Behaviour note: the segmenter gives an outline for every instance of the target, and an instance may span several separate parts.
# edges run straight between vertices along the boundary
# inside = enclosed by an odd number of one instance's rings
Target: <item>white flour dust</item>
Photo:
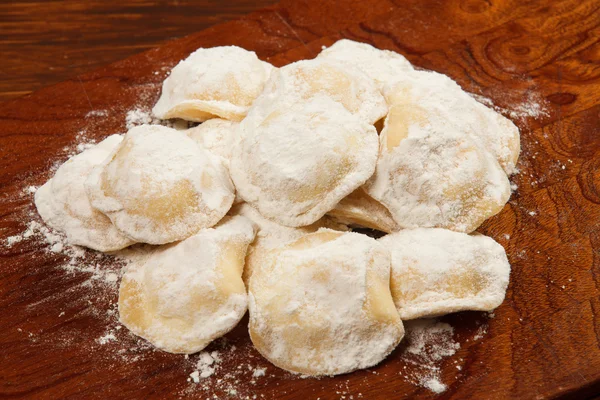
[[[403,374],[409,382],[428,389],[436,393],[440,393],[446,390],[447,386],[441,380],[441,372],[440,362],[445,358],[454,355],[461,345],[454,339],[454,330],[452,326],[446,323],[438,322],[434,319],[424,319],[420,320],[408,321],[406,324],[406,336],[407,346],[401,357],[411,368],[404,367]]]
[[[145,124],[154,125],[162,125],[179,130],[184,130],[199,124],[179,119],[163,120],[157,118],[153,116],[151,110],[145,107],[136,107],[136,108],[129,110],[126,115],[125,122],[127,130],[129,130],[136,126]]]
[[[533,118],[535,119],[549,116],[550,115],[547,108],[547,104],[544,99],[540,97],[540,95],[534,92],[528,92],[526,100],[521,103],[514,103],[505,108],[495,105],[492,100],[484,96],[472,93],[469,93],[474,99],[488,107],[493,109],[498,112],[508,116],[512,121],[521,121],[529,118]]]

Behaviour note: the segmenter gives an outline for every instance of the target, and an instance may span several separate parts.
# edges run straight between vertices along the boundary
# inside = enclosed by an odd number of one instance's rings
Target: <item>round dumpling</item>
[[[408,129],[409,124],[401,120],[407,117],[410,124],[418,118],[425,120],[435,119],[452,126],[459,131],[469,136],[495,157],[506,173],[510,175],[516,171],[516,165],[520,150],[520,136],[518,128],[509,120],[500,114],[478,102],[461,88],[457,83],[447,76],[432,71],[414,71],[402,75],[402,79],[385,88],[384,93],[393,118]]]
[[[449,313],[467,310],[490,311],[499,306],[503,301],[509,280],[510,268],[504,248],[491,238],[477,234],[472,235],[441,229],[420,228],[412,230],[405,230],[385,236],[379,240],[392,254],[391,283],[392,296],[402,319],[410,319],[439,316]]]
[[[341,374],[372,366],[380,362],[397,346],[404,334],[403,326],[393,302],[389,288],[390,266],[390,256],[383,246],[365,235],[324,229],[304,236],[298,240],[274,251],[269,263],[256,270],[251,277],[249,289],[250,332],[251,340],[259,352],[276,366],[293,372],[316,376]]]
[[[310,225],[295,228],[284,226],[265,218],[255,209],[246,203],[242,203],[235,206],[230,210],[229,215],[240,215],[246,217],[254,223],[256,230],[256,238],[249,248],[243,275],[244,282],[247,284],[252,273],[266,263],[265,258],[272,250],[296,240],[309,233],[313,233],[322,228],[328,228],[340,231],[346,231],[350,230],[344,225],[336,222],[326,216],[322,218]]]
[[[338,62],[342,65],[358,69],[365,74],[375,82],[378,88],[383,89],[385,85],[392,83],[399,79],[407,71],[412,71],[413,67],[406,58],[395,52],[387,50],[380,50],[368,44],[345,39],[341,39],[328,48],[324,50],[318,55],[317,59],[324,59]]]
[[[373,229],[388,233],[394,232],[400,229],[387,208],[382,204],[367,194],[362,187],[353,192],[343,199],[330,211],[327,214],[343,224],[348,225],[355,225],[362,227]]]
[[[199,144],[203,148],[215,155],[221,157],[227,166],[229,166],[232,154],[232,149],[234,144],[237,139],[237,130],[240,123],[219,118],[215,118],[204,122],[196,127],[191,128],[186,131],[187,135]]]
[[[101,164],[122,141],[122,135],[112,135],[96,145],[69,159],[59,168],[53,178],[37,190],[35,197],[35,203],[39,213],[46,224],[66,234],[69,243],[84,246],[95,250],[107,252],[121,249],[135,243],[131,239],[119,232],[108,217],[92,208],[85,191],[84,183],[94,166]]]
[[[510,184],[507,176],[493,155],[479,146],[469,134],[458,130],[433,109],[426,108],[422,103],[393,103],[380,136],[380,153],[375,174],[370,179],[365,186],[368,194],[383,204],[391,213],[400,228],[439,227],[468,233],[476,229],[481,223],[501,210],[510,196]]]
[[[373,174],[378,152],[378,138],[374,127],[348,112],[343,106],[327,97],[313,97],[305,103],[297,103],[293,109],[278,108],[264,118],[260,124],[245,119],[241,124],[242,136],[235,149],[231,164],[232,179],[241,198],[259,210],[262,215],[284,225],[294,227],[308,225],[316,221],[335,206],[341,199],[363,184]]]
[[[178,243],[161,247],[143,263],[130,265],[121,282],[119,293],[119,307],[120,321],[135,334],[144,338],[157,347],[167,352],[188,354],[200,351],[212,341],[228,332],[236,326],[247,310],[247,293],[241,277],[247,248],[255,234],[250,221],[242,217],[226,218],[214,228],[205,229]]]
[[[264,117],[276,109],[291,107],[297,102],[305,102],[316,96],[325,96],[341,104],[351,113],[359,117],[363,121],[373,124],[387,114],[387,106],[384,98],[371,79],[360,71],[332,61],[314,59],[295,62],[274,71],[266,85],[264,91],[253,106],[249,114],[251,118]]]
[[[216,117],[239,121],[245,116],[250,106],[262,91],[265,83],[274,67],[269,64],[258,59],[255,53],[235,46],[225,46],[210,48],[200,48],[172,69],[170,74],[163,83],[161,96],[153,109],[153,113],[159,118],[163,119],[176,118],[200,122]]]
[[[207,151],[201,148],[183,132],[157,125],[141,125],[130,130],[120,145],[104,162],[93,169],[86,182],[86,188],[93,207],[108,215],[118,229],[136,241],[153,244],[162,244],[184,239],[204,228],[213,226],[227,213],[234,199],[234,189],[225,166]]]

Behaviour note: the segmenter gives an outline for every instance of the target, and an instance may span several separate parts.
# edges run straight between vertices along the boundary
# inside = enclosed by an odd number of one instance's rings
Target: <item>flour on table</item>
[[[500,113],[507,114],[512,120],[523,120],[527,118],[533,118],[535,119],[549,116],[548,106],[546,101],[541,96],[534,92],[528,92],[526,100],[521,103],[513,103],[505,109],[494,104],[493,100],[481,95],[469,93],[474,99],[488,107],[489,107]]]
[[[461,345],[454,338],[454,329],[447,323],[438,322],[433,319],[423,319],[406,322],[406,339],[407,346],[402,354],[401,359],[411,365],[410,370],[404,369],[401,373],[412,383],[426,388],[436,393],[440,393],[445,391],[448,386],[441,381],[441,369],[439,365],[440,361],[447,357],[454,355]]]

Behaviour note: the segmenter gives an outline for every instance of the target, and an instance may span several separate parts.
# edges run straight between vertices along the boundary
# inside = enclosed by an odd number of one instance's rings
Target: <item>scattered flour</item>
[[[404,373],[407,379],[412,383],[426,388],[436,393],[440,393],[446,390],[446,385],[441,382],[441,369],[439,364],[442,359],[454,355],[461,345],[454,340],[454,331],[453,327],[446,323],[438,322],[434,319],[420,319],[406,322],[406,338],[407,346],[401,357],[406,362],[411,365],[411,370],[405,369]]]
[[[208,352],[204,351],[199,354],[198,361],[196,365],[197,370],[196,370],[189,375],[195,383],[199,383],[200,379],[208,378],[213,375],[218,368],[221,361],[218,351]]]
[[[97,342],[103,345],[111,341],[113,341],[117,340],[116,335],[115,337],[114,333],[108,333],[98,339]]]
[[[513,120],[524,120],[528,118],[540,118],[549,116],[546,102],[537,94],[533,92],[529,92],[525,101],[521,103],[514,103],[508,108],[499,107],[490,99],[481,95],[469,93],[474,99],[488,107],[493,109],[498,112],[509,116]]]
[[[98,117],[105,117],[109,115],[109,114],[108,110],[94,110],[89,112],[88,112],[85,117],[85,118]]]
[[[127,130],[129,130],[136,126],[147,124],[152,125],[161,125],[173,128],[177,130],[185,130],[198,124],[179,119],[165,120],[159,119],[153,116],[151,111],[149,109],[141,107],[137,107],[127,112],[125,120]]]

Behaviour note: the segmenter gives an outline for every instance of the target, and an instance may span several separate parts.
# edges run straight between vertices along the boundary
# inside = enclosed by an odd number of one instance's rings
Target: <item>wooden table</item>
[[[316,55],[321,48],[344,36],[404,53],[416,66],[439,71],[453,77],[466,90],[492,99],[496,105],[511,110],[529,98],[544,106],[544,115],[514,119],[523,132],[519,174],[512,178],[518,189],[502,212],[479,229],[505,246],[513,269],[507,298],[491,320],[479,313],[461,313],[443,318],[455,327],[455,337],[462,345],[456,354],[442,362],[442,380],[450,387],[438,398],[483,399],[586,398],[600,392],[600,233],[597,227],[600,217],[600,9],[599,0],[388,0],[323,2],[316,0],[289,0],[234,21],[227,22],[29,95],[0,105],[0,231],[3,237],[21,233],[33,207],[24,187],[43,183],[53,162],[63,161],[79,134],[95,139],[123,130],[126,112],[136,107],[149,107],[158,97],[160,85],[170,67],[196,48],[232,44],[256,51],[261,58],[279,66]],[[59,267],[65,260],[34,241],[25,240],[0,251],[0,397],[57,398],[137,398],[208,397],[207,393],[184,380],[192,369],[181,357],[132,346],[138,342],[124,333],[117,333],[123,353],[97,343],[116,327],[111,315],[116,294],[115,289],[92,289],[83,284],[90,275],[72,274]],[[299,379],[268,366],[268,374],[252,383],[242,374],[235,393],[211,381],[220,398],[248,396],[283,399],[384,398],[434,398],[433,393],[409,383],[403,375],[412,368],[400,357],[402,346],[377,368],[331,379]],[[239,347],[235,356],[223,361],[221,373],[234,372],[238,365],[269,366],[252,349],[243,324],[227,337]],[[481,340],[471,340],[482,323],[488,332]],[[177,23],[177,18],[165,21],[165,37]],[[101,42],[111,15],[97,30]]]
[[[0,59],[2,63],[0,70],[0,101],[16,98],[39,88],[51,85],[159,45],[170,39],[187,35],[246,14],[259,8],[274,4],[276,0],[239,0],[231,1],[209,0],[152,0],[77,0],[41,1],[19,0],[0,2]]]

